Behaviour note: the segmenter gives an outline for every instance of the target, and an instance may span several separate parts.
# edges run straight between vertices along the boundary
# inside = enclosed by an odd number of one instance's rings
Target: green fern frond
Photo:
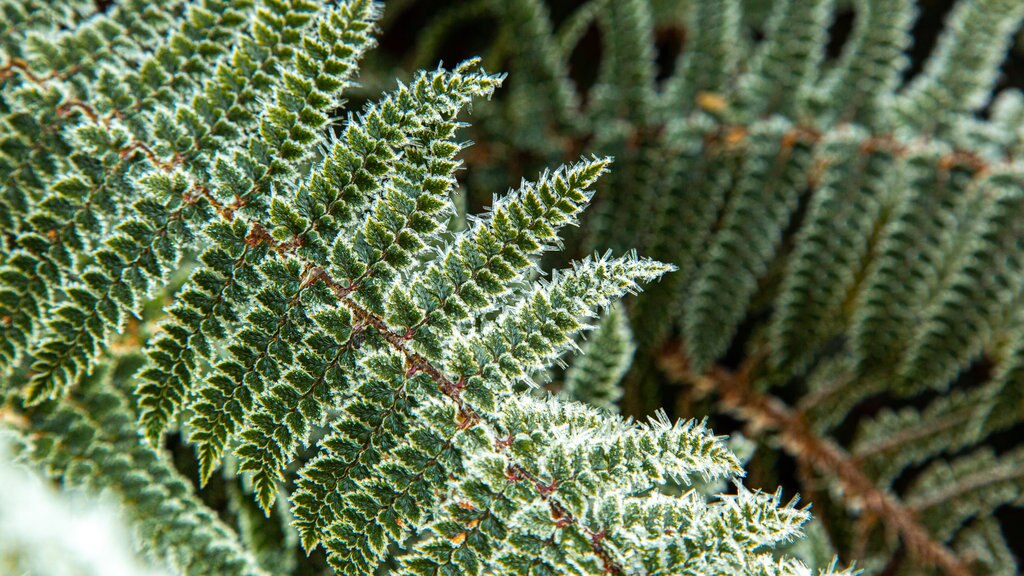
[[[988,95],[999,48],[1019,10],[996,0],[978,0],[959,10],[926,77],[959,81],[944,93],[927,82],[895,95],[913,8],[862,0],[853,41],[839,62],[828,59],[832,2],[591,0],[565,12],[542,0],[469,0],[445,6],[411,43],[384,41],[378,57],[366,58],[379,28],[436,11],[409,1],[383,4],[369,0],[174,0],[159,6],[126,0],[103,6],[0,0],[0,143],[0,426],[26,446],[26,459],[61,485],[110,494],[137,531],[139,549],[181,574],[337,573],[342,574],[809,574],[787,547],[810,517],[808,509],[741,485],[744,462],[699,419],[676,421],[647,404],[659,379],[721,392],[721,401],[676,388],[674,411],[716,407],[763,424],[802,465],[797,481],[825,480],[809,492],[839,527],[857,497],[872,518],[895,510],[923,524],[906,549],[939,547],[939,559],[979,550],[978,565],[1007,566],[989,520],[993,507],[1018,498],[1016,455],[975,455],[946,469],[912,473],[915,490],[896,490],[888,480],[945,453],[970,449],[1019,420],[1005,400],[1018,368],[1019,264],[1014,253],[1018,100],[1006,95],[987,117],[968,118]],[[867,395],[894,394],[894,374],[907,394],[946,382],[983,354],[997,369],[985,386],[868,420],[851,454],[829,438]],[[505,77],[484,72],[478,59],[405,76],[389,66],[449,50],[447,36],[472,25],[489,60],[512,68],[509,93],[492,99]],[[963,494],[963,508],[933,523],[934,498]],[[539,390],[579,348],[558,395]],[[796,409],[767,392],[783,380],[788,394],[811,393]],[[901,114],[923,114],[924,126],[906,134],[890,123]],[[658,414],[646,424],[615,414],[623,381],[625,414]],[[645,304],[631,296],[676,269]],[[923,107],[944,98],[962,98],[942,116]],[[1000,272],[986,283],[968,283],[980,265]],[[962,80],[949,70],[960,57],[973,59]],[[964,41],[974,29],[992,32],[977,48]],[[393,74],[405,79],[386,95],[375,94]],[[779,479],[761,469],[754,480],[765,487]],[[890,537],[869,567],[898,546]],[[864,522],[865,543],[878,540],[873,524]],[[821,574],[850,574],[825,560]],[[919,417],[940,418],[943,426],[922,427]],[[594,196],[598,215],[581,219]],[[893,457],[888,437],[907,449]],[[755,468],[775,454],[761,448]],[[473,108],[477,132],[462,119]]]
[[[800,93],[814,83],[822,60],[828,18],[831,12],[832,0],[784,0],[773,8],[771,19],[768,23],[765,40],[758,45],[747,70],[742,75],[737,88],[738,94],[742,101],[738,103],[752,119],[775,113],[802,120],[806,115],[803,102],[808,96]]]
[[[1024,6],[1014,0],[968,0],[958,3],[947,24],[947,29],[923,71],[893,103],[901,129],[928,133],[953,120],[956,114],[975,112],[988,102],[1010,39],[1024,17]]]
[[[978,209],[980,221],[967,255],[963,256],[942,292],[935,297],[935,304],[925,315],[904,362],[899,369],[901,390],[913,391],[926,387],[944,386],[989,341],[995,321],[1006,313],[1014,300],[1024,269],[1019,244],[1023,189],[1020,175],[1012,171],[991,174],[981,186],[984,202]]]
[[[617,403],[622,394],[620,383],[631,363],[636,348],[626,312],[620,304],[614,304],[604,313],[594,332],[586,342],[566,372],[561,392],[565,397],[614,412],[618,411]]]
[[[790,371],[800,371],[828,337],[843,327],[837,324],[847,313],[843,308],[848,307],[864,262],[872,248],[870,243],[880,225],[884,209],[891,203],[889,190],[900,185],[889,176],[898,170],[897,152],[889,142],[867,142],[863,131],[838,131],[819,146],[818,158],[824,167],[791,257],[791,261],[776,300],[777,306],[771,325],[773,363]]]
[[[187,170],[154,171],[139,180],[147,197],[134,203],[137,211],[149,214],[147,219],[123,222],[95,256],[99,266],[86,271],[95,277],[94,285],[75,287],[80,301],[63,306],[66,316],[59,325],[50,323],[48,337],[30,353],[36,359],[33,376],[26,393],[32,402],[58,395],[87,370],[110,334],[117,331],[125,319],[176,264],[182,247],[175,242],[192,243],[202,223],[213,220],[215,208],[226,218],[231,214],[203,193],[203,183],[192,183]],[[277,153],[278,158],[262,164],[249,189],[236,198],[242,211],[258,213],[264,189],[285,178],[302,158],[284,153],[285,148],[316,144],[312,130],[321,128],[327,120],[317,109],[326,109],[334,103],[329,91],[340,91],[369,40],[368,29],[376,11],[369,1],[340,7],[323,15],[314,27],[325,41],[346,40],[351,44],[338,43],[328,50],[310,35],[302,37],[304,50],[319,51],[320,61],[314,64],[304,51],[295,53],[295,72],[285,74],[283,82],[275,88],[274,103],[262,114],[258,136],[251,137],[246,148],[254,161]],[[223,88],[215,81],[206,85],[215,91]]]
[[[742,43],[740,30],[741,4],[740,0],[696,0],[693,8],[692,29],[695,34],[688,49],[679,58],[675,72],[668,82],[664,92],[665,106],[688,111],[694,108],[698,97],[702,94],[725,96],[738,71],[740,53],[736,48]],[[705,62],[715,62],[716,66],[707,66]]]
[[[706,260],[696,274],[688,294],[683,329],[688,354],[698,371],[724,353],[742,318],[743,311],[757,290],[757,280],[765,271],[777,248],[787,221],[807,183],[806,172],[812,160],[811,147],[802,134],[785,121],[775,120],[756,125],[749,134],[748,155],[736,183],[736,187],[725,208],[718,231],[709,246]]]
[[[912,0],[856,0],[856,15],[855,28],[836,66],[825,74],[820,85],[820,95],[814,96],[822,110],[820,114],[826,122],[854,120],[872,129],[886,130],[885,114],[889,96],[899,87],[900,76],[909,62],[904,52],[911,42],[910,27],[917,11]]]
[[[1024,490],[1024,452],[1018,449],[998,456],[986,448],[948,463],[938,462],[927,469],[916,481],[907,500],[909,507],[943,539],[950,538],[965,521],[987,510],[993,510],[1001,505],[1019,501]]]

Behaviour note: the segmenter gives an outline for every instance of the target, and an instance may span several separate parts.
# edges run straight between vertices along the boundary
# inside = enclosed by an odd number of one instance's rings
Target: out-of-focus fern
[[[52,574],[66,574],[126,576],[139,575],[156,576],[162,572],[146,568],[132,552],[130,535],[117,520],[114,505],[108,502],[99,505],[86,501],[86,494],[60,494],[42,478],[12,461],[5,439],[0,449],[0,478],[4,487],[0,512],[0,564],[5,573],[29,576],[42,576]]]
[[[566,372],[562,392],[566,397],[616,412],[622,392],[621,381],[632,362],[635,346],[625,311],[621,305],[615,305],[608,310],[569,368]]]

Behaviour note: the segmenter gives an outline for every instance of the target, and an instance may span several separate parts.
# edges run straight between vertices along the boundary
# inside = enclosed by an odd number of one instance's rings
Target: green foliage
[[[749,135],[745,156],[733,192],[720,218],[719,230],[708,247],[704,265],[696,273],[687,300],[687,310],[683,319],[683,334],[691,359],[699,370],[723,354],[741,320],[745,305],[752,299],[757,287],[757,279],[765,273],[781,239],[783,227],[795,208],[811,158],[809,147],[799,132],[793,132],[789,123],[778,121],[759,125]]]
[[[622,394],[620,383],[632,361],[635,348],[626,313],[621,305],[613,305],[602,317],[593,334],[584,345],[572,364],[566,372],[562,392],[566,397],[612,411],[618,411],[618,402]]]
[[[62,486],[109,494],[135,530],[140,550],[178,574],[384,573],[511,574],[671,573],[808,574],[806,565],[773,549],[798,537],[809,512],[741,484],[742,466],[723,440],[692,419],[672,424],[664,414],[644,425],[609,413],[634,346],[620,301],[675,268],[631,253],[587,257],[550,272],[541,262],[562,248],[565,228],[577,225],[611,159],[589,156],[525,182],[458,227],[453,196],[466,155],[461,112],[494,93],[505,77],[486,73],[477,59],[423,73],[335,122],[373,38],[382,7],[370,0],[204,0],[153,6],[126,0],[95,16],[25,0],[10,4],[15,25],[2,27],[2,236],[0,423],[22,444],[21,456]],[[657,105],[646,2],[603,3],[593,15],[613,38],[619,52],[601,71],[600,108],[625,123],[653,120]],[[604,411],[537,391],[536,381],[573,351],[603,313],[601,328],[568,375],[568,393],[605,403]],[[546,51],[553,41],[534,52],[545,71],[524,77],[560,92],[547,113],[569,127],[577,103],[563,69]],[[541,3],[510,3],[508,15],[541,41],[552,35]],[[774,166],[773,132],[789,127],[783,121],[765,129],[766,162],[750,166],[748,204],[735,206],[738,232],[754,206],[753,180]],[[614,126],[595,143],[602,152],[625,150]],[[820,573],[846,574],[833,564]]]
[[[7,573],[33,576],[57,573],[91,575],[112,574],[140,574],[155,576],[161,572],[146,569],[131,551],[129,535],[116,519],[108,502],[98,506],[91,502],[83,503],[82,494],[59,494],[42,479],[25,468],[12,462],[5,442],[2,452],[3,460],[0,464],[0,474],[4,487],[0,509],[0,565]]]
[[[23,457],[39,465],[49,476],[68,486],[79,486],[93,492],[110,492],[121,506],[123,515],[133,524],[138,538],[148,552],[180,573],[264,574],[238,540],[233,530],[224,524],[199,500],[187,479],[180,476],[163,453],[147,446],[135,426],[136,417],[114,382],[100,376],[80,385],[60,403],[48,402],[29,409],[17,417],[21,424],[15,428],[29,440]]]
[[[795,484],[821,507],[831,544],[875,573],[1013,573],[1016,569],[995,509],[1020,505],[1009,478],[968,495],[970,484],[1014,467],[1021,410],[1021,214],[1021,91],[994,89],[1015,82],[1003,60],[1024,16],[1024,4],[1012,0],[960,0],[950,12],[933,49],[924,61],[911,63],[917,13],[934,8],[911,0],[615,2],[593,0],[559,21],[554,3],[511,1],[500,4],[518,20],[497,24],[499,40],[530,29],[530,49],[498,40],[489,49],[489,58],[509,61],[511,89],[537,93],[530,101],[498,97],[482,110],[473,137],[488,146],[467,182],[493,182],[484,176],[532,169],[590,144],[616,158],[616,170],[597,187],[595,213],[569,248],[584,253],[597,247],[634,248],[679,268],[642,297],[625,301],[637,347],[635,367],[624,376],[624,412],[637,416],[651,413],[668,397],[686,415],[713,410],[750,421],[768,452],[781,445],[802,464]],[[946,495],[964,495],[963,513],[919,510],[917,492],[944,481]],[[469,27],[501,12],[456,2],[446,13]],[[766,455],[751,463],[771,483],[788,463]],[[510,118],[537,117],[531,129],[547,138],[521,138]],[[575,379],[595,365],[578,358],[563,378],[578,396]],[[836,449],[841,466],[808,449],[810,444]],[[889,495],[902,518],[870,506]],[[986,452],[998,433],[1013,449]],[[444,50],[440,29],[433,29],[430,45],[420,46]],[[557,102],[558,115],[536,111]],[[557,121],[565,115],[579,119],[569,127]],[[612,359],[600,374],[617,374]],[[727,385],[739,379],[745,395]],[[557,75],[575,80],[567,89]]]

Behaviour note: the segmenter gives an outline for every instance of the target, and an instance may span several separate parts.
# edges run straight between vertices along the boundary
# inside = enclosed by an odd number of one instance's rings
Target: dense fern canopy
[[[957,0],[941,18],[925,0],[388,0],[171,0],[167,2],[0,0],[0,477],[42,500],[62,526],[77,521],[61,504],[71,497],[103,498],[131,530],[135,559],[112,547],[109,560],[179,574],[853,574],[1015,574],[1021,555],[1013,528],[1024,498],[1024,134],[1024,95],[1002,73],[1024,16],[1020,0]],[[115,574],[118,569],[79,553],[60,529],[32,540],[23,516],[0,512],[0,572],[47,574],[59,569],[46,550],[61,549],[69,571]],[[941,22],[933,48],[921,55],[922,23]],[[29,487],[38,473],[62,493]]]
[[[699,420],[670,422],[664,412],[643,424],[614,414],[618,383],[635,347],[620,300],[675,268],[624,249],[596,253],[551,271],[540,260],[562,246],[561,230],[578,223],[611,159],[587,154],[533,175],[471,217],[460,206],[457,175],[466,156],[465,110],[490,98],[504,81],[474,60],[417,72],[356,107],[346,103],[364,57],[374,46],[383,7],[371,0],[192,0],[159,5],[129,0],[104,6],[32,0],[3,0],[3,50],[0,62],[0,229],[4,246],[0,263],[0,423],[19,460],[65,490],[104,495],[133,529],[139,554],[158,568],[184,574],[621,574],[811,574],[806,561],[782,548],[798,538],[810,512],[777,492],[747,489],[740,458]],[[0,557],[4,571],[48,574],[47,547],[16,543]],[[559,395],[540,388],[594,327],[599,329]],[[68,557],[67,564],[90,574],[104,571],[86,558]],[[817,573],[846,574],[832,560]]]

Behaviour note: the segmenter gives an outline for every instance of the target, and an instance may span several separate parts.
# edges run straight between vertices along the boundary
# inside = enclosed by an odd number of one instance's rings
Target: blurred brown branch
[[[970,570],[956,554],[941,542],[937,542],[917,520],[913,512],[899,501],[898,497],[876,486],[847,451],[830,439],[819,437],[807,426],[801,414],[779,399],[752,389],[750,379],[760,362],[761,356],[751,356],[734,372],[717,365],[702,375],[691,373],[683,346],[673,343],[665,347],[658,360],[659,367],[671,380],[696,387],[704,391],[717,393],[719,403],[723,410],[743,420],[754,433],[767,430],[776,431],[778,440],[784,450],[802,465],[809,465],[820,474],[834,478],[839,482],[847,507],[881,518],[887,526],[896,530],[909,551],[923,564],[936,567],[949,576],[970,576]]]

